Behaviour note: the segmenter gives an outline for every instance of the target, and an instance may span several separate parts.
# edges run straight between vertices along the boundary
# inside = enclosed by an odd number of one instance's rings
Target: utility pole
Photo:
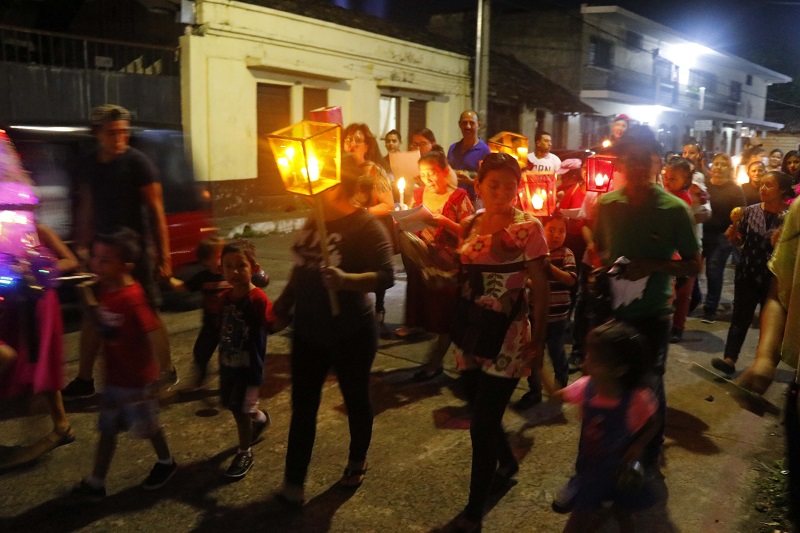
[[[473,107],[480,117],[482,124],[481,131],[477,132],[481,138],[485,137],[485,129],[488,119],[488,91],[489,69],[490,31],[490,22],[491,0],[478,0],[477,24],[476,33],[476,50],[475,71],[473,95]]]

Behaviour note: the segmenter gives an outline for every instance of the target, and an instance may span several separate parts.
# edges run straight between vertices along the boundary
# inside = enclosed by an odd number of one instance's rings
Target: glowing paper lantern
[[[551,172],[540,173],[524,172],[523,173],[518,192],[519,196],[521,209],[526,212],[538,217],[543,217],[552,215],[556,209],[556,201],[555,184],[556,180],[555,173]]]
[[[341,144],[341,126],[334,124],[303,121],[268,135],[268,140],[284,185],[287,191],[306,196],[312,196],[340,183]]]
[[[285,188],[290,192],[314,198],[315,211],[317,230],[320,237],[322,257],[325,265],[329,265],[328,238],[321,203],[318,194],[340,183],[341,179],[341,125],[335,124],[304,121],[267,135],[268,140]],[[339,305],[335,290],[329,290],[331,310],[334,316],[339,314]]]
[[[603,193],[608,191],[611,185],[616,166],[616,157],[609,155],[593,155],[587,158],[587,166],[586,187],[587,191],[594,192]]]
[[[309,118],[313,121],[321,123],[337,124],[343,126],[342,110],[340,106],[328,106],[312,110],[309,113]]]
[[[527,137],[511,132],[504,131],[497,134],[488,140],[487,144],[492,152],[507,153],[518,159],[521,169],[528,166],[529,143]]]

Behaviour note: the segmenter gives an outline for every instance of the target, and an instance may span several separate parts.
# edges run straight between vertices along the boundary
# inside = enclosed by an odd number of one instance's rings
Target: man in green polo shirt
[[[655,180],[660,162],[660,148],[651,130],[645,126],[631,126],[615,148],[626,177],[626,186],[601,197],[595,229],[595,242],[605,264],[610,265],[623,256],[631,262],[625,267],[621,278],[632,281],[647,279],[641,296],[627,301],[613,310],[614,317],[637,328],[644,338],[651,353],[642,355],[653,359],[653,372],[652,386],[660,402],[659,409],[661,432],[646,452],[645,462],[656,466],[663,438],[664,418],[666,411],[666,400],[663,382],[671,323],[672,303],[672,278],[679,276],[695,276],[699,271],[701,260],[700,249],[686,203],[657,185]]]

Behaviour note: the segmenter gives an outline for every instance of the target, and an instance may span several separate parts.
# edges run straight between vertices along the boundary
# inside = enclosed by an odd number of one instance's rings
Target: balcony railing
[[[653,104],[666,106],[686,111],[700,110],[700,88],[657,80],[655,76],[626,69],[616,68],[612,70],[608,70],[586,67],[584,71],[582,90],[604,90],[637,97]],[[733,115],[738,113],[739,102],[733,99],[729,95],[706,90],[703,99],[703,110]]]
[[[0,25],[0,61],[4,61],[53,67],[121,72],[137,74],[176,76],[180,73],[176,48],[101,39],[78,37],[66,34],[39,31]]]

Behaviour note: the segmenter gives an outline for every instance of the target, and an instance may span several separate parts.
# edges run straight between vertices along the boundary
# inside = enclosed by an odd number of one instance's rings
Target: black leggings
[[[193,351],[194,365],[198,372],[199,379],[206,379],[208,363],[216,350],[220,340],[220,327],[211,325],[204,324],[201,329],[195,342]]]
[[[335,371],[347,410],[350,434],[350,444],[349,461],[365,461],[371,439],[373,422],[373,415],[369,394],[369,377],[377,346],[377,336],[374,321],[370,321],[351,337],[333,346],[318,346],[296,335],[293,340],[291,367],[292,375],[292,414],[288,440],[285,477],[287,484],[304,486],[315,440],[317,416],[323,385],[331,367]]]
[[[498,466],[507,467],[517,462],[502,426],[502,418],[512,394],[518,383],[518,378],[504,378],[491,375],[479,370],[471,370],[464,373],[470,392],[473,413],[470,429],[472,448],[472,463],[469,500],[464,514],[469,521],[478,522],[482,520],[485,505],[488,499],[494,474]]]

